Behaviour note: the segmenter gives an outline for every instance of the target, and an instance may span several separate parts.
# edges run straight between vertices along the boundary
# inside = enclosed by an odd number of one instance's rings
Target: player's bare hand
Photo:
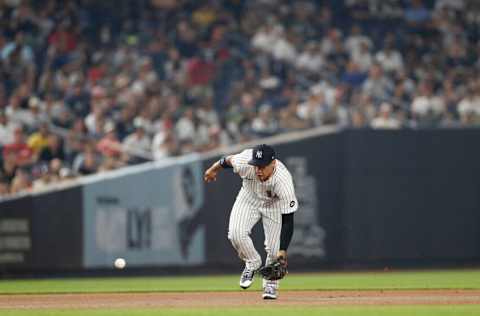
[[[207,183],[209,182],[216,181],[217,175],[217,171],[212,168],[210,168],[206,170],[204,174],[204,179]]]

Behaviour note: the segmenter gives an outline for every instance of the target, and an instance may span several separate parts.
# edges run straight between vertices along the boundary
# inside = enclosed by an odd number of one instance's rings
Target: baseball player
[[[269,264],[275,260],[281,259],[286,261],[288,248],[293,234],[293,213],[298,209],[298,204],[294,189],[292,177],[290,173],[282,162],[276,158],[274,149],[267,145],[263,144],[234,155],[223,157],[204,172],[204,179],[207,183],[215,180],[220,169],[233,169],[242,179],[242,187],[237,196],[231,212],[229,222],[228,237],[239,256],[246,263],[240,279],[240,287],[246,289],[251,286],[255,274],[262,265],[261,257],[256,250],[250,237],[251,229],[261,218],[265,234],[266,264]],[[279,281],[263,279],[263,299],[276,299]]]

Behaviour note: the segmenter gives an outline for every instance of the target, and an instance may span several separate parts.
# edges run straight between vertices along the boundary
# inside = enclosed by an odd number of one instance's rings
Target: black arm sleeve
[[[282,224],[280,240],[280,250],[284,250],[286,251],[289,245],[292,238],[294,227],[294,213],[290,213],[288,214],[282,214]]]

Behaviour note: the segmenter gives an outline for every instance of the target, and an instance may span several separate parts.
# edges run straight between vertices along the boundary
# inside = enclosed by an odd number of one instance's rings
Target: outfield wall
[[[477,144],[480,137],[480,130],[451,130],[387,131],[326,129],[273,138],[265,141],[274,144],[279,157],[288,167],[293,175],[300,207],[295,217],[295,234],[289,249],[290,261],[296,270],[306,270],[390,266],[431,267],[447,264],[480,264],[480,148]],[[155,269],[172,267],[203,268],[218,272],[238,269],[241,265],[226,237],[229,212],[241,184],[239,179],[229,171],[224,172],[215,183],[205,184],[202,180],[203,170],[221,155],[242,150],[243,145],[207,155],[193,155],[161,162],[151,163],[84,178],[66,187],[37,194],[30,194],[0,202],[0,271],[4,274],[29,271],[73,271],[111,269],[113,260],[118,257],[124,257],[131,268]],[[252,233],[257,249],[263,249],[262,225],[257,225]]]
[[[0,202],[0,273],[5,273],[11,271],[49,270],[54,271],[67,269],[72,270],[77,269],[82,266],[82,254],[81,249],[83,242],[83,227],[82,223],[83,209],[81,195],[82,189],[79,185],[46,194],[26,195]]]

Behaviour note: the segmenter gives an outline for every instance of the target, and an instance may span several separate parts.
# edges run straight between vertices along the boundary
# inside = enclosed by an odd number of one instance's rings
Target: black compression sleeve
[[[280,250],[284,250],[286,251],[289,245],[292,238],[294,227],[294,213],[290,213],[288,214],[282,214],[282,224],[280,240]]]

